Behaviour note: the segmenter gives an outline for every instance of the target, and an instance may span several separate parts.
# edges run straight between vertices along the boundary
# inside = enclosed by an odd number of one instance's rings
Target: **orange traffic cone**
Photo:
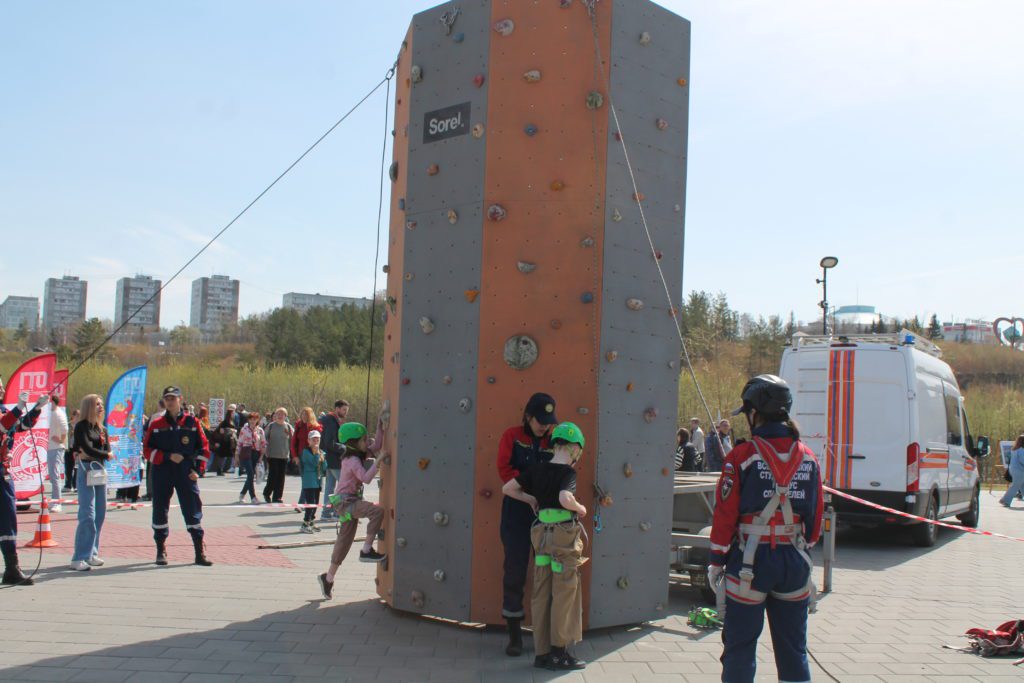
[[[30,548],[42,548],[57,547],[58,544],[52,537],[48,504],[44,498],[42,504],[38,525],[33,539],[23,547]]]

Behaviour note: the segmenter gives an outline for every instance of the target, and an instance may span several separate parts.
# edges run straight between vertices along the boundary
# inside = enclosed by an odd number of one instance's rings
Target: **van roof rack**
[[[884,333],[829,335],[810,335],[798,333],[793,336],[792,343],[794,348],[830,346],[837,344],[875,343],[893,345],[909,345],[937,358],[942,358],[942,352],[939,347],[921,335],[902,328],[899,333]]]

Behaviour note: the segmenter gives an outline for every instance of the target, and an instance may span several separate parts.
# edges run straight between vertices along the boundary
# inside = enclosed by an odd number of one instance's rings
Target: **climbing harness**
[[[805,586],[790,592],[771,592],[772,596],[782,600],[797,601],[810,597],[809,611],[814,612],[816,600],[816,590],[812,577],[813,563],[808,553],[801,517],[793,512],[788,488],[803,461],[800,441],[794,441],[788,454],[782,455],[767,441],[755,435],[751,442],[759,459],[768,465],[775,483],[775,490],[765,506],[759,513],[741,516],[737,534],[738,546],[742,554],[742,563],[738,578],[728,575],[716,591],[719,611],[723,611],[726,594],[739,602],[750,604],[760,604],[768,595],[752,588],[754,576],[754,561],[758,546],[768,543],[773,550],[780,543],[791,544],[808,565],[808,580]]]
[[[687,624],[702,629],[711,629],[723,627],[723,622],[717,610],[707,607],[693,607],[688,614]]]
[[[584,557],[575,558],[568,554],[568,549],[558,548],[556,553],[543,552],[552,544],[552,538],[557,527],[568,530],[578,529],[584,540],[584,549],[589,543],[589,539],[583,526],[571,511],[559,508],[545,508],[538,511],[538,517],[533,526],[541,525],[543,529],[541,539],[535,553],[535,567],[550,567],[553,573],[560,574],[565,570],[565,560],[572,560],[577,567],[583,564],[589,559]]]

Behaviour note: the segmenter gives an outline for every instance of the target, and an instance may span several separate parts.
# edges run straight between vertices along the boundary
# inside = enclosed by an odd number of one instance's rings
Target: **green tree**
[[[929,322],[927,333],[928,338],[932,340],[940,340],[944,338],[941,326],[939,322],[936,314],[933,314]]]
[[[99,318],[90,318],[80,325],[75,331],[73,337],[73,358],[80,363],[83,360],[103,343],[107,335]]]
[[[30,332],[27,323],[23,320],[22,320],[15,331],[13,337],[14,341],[19,345],[23,346],[27,343]]]
[[[200,338],[200,334],[198,330],[182,324],[179,324],[170,331],[169,336],[169,340],[172,346],[179,347],[193,346],[199,343]]]

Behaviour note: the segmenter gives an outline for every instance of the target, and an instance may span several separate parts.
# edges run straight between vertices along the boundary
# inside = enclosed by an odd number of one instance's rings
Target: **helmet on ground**
[[[558,425],[552,432],[550,437],[552,441],[561,440],[579,445],[581,448],[585,448],[585,438],[580,428],[572,422],[566,422]]]
[[[349,422],[341,425],[339,429],[338,436],[339,442],[344,443],[354,439],[360,439],[368,433],[365,426],[360,423],[354,422]]]
[[[765,416],[787,418],[793,402],[792,393],[787,383],[776,375],[764,374],[751,378],[745,385],[741,395],[743,404],[731,414],[735,416],[741,413],[748,413],[752,409]]]

